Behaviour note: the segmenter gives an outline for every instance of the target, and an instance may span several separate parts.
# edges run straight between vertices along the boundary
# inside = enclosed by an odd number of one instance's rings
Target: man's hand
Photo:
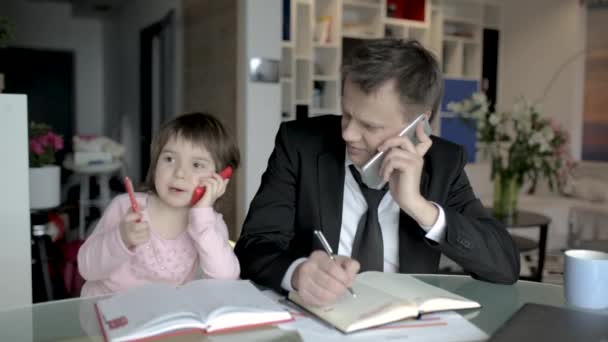
[[[334,256],[335,261],[331,260],[327,253],[320,251],[314,251],[307,260],[296,267],[291,280],[292,286],[298,293],[304,302],[310,305],[321,306],[330,304],[347,291],[347,288],[352,286],[355,277],[359,270],[360,266],[356,260],[343,256]]]
[[[421,176],[424,163],[424,156],[432,145],[432,141],[429,136],[425,134],[423,123],[420,123],[416,128],[416,134],[420,143],[415,146],[406,136],[390,138],[380,145],[378,149],[386,153],[380,172],[384,180],[389,182],[389,186],[392,196],[398,204],[400,208],[422,225],[427,226],[433,225],[437,218],[438,212],[437,208],[425,199],[420,193],[420,188]]]
[[[149,239],[150,234],[148,222],[142,221],[142,217],[141,213],[134,213],[131,208],[128,213],[124,217],[120,224],[120,234],[123,242],[128,249],[133,250],[137,246],[146,243]]]

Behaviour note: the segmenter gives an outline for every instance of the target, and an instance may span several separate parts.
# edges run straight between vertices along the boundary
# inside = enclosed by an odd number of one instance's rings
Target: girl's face
[[[179,208],[189,206],[194,189],[199,185],[201,181],[215,173],[216,167],[215,161],[204,145],[196,146],[191,142],[184,139],[178,136],[170,138],[162,149],[157,162],[155,173],[155,185],[159,198],[169,206]]]

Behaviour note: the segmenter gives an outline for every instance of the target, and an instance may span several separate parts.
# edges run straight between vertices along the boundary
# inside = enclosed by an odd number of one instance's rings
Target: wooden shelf
[[[379,3],[374,3],[366,1],[360,0],[343,0],[343,2],[344,6],[355,7],[367,9],[380,9],[381,4]]]
[[[383,22],[387,25],[400,26],[406,28],[410,28],[412,27],[425,29],[429,27],[429,23],[428,22],[424,22],[413,20],[406,19],[392,18],[385,18]]]
[[[463,17],[449,16],[445,16],[443,17],[445,22],[450,22],[457,23],[474,25],[478,26],[481,25],[481,20],[476,20],[468,18]]]
[[[468,44],[481,44],[481,42],[475,38],[467,37],[452,35],[444,35],[443,38],[444,41],[460,42]]]
[[[343,33],[343,37],[347,38],[362,39],[371,39],[380,38],[378,35],[372,34],[353,33],[344,31],[346,32]]]

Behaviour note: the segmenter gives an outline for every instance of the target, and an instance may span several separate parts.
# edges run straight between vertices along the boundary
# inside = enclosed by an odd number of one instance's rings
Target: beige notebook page
[[[300,305],[310,312],[326,321],[343,332],[350,332],[386,323],[406,318],[417,316],[418,312],[416,307],[413,303],[400,299],[374,287],[371,287],[357,280],[353,286],[353,290],[357,295],[355,299],[351,294],[347,292],[337,300],[334,304],[323,307],[313,307],[302,304],[301,300],[295,291],[289,294],[289,299]]]
[[[386,293],[391,296],[416,303],[421,314],[422,313],[451,310],[474,308],[480,307],[479,303],[432,285],[426,283],[406,274],[375,272],[364,272],[357,276],[357,283],[363,284],[367,286]]]

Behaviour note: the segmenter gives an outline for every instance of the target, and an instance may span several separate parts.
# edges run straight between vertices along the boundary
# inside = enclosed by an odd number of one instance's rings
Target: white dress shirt
[[[352,247],[360,218],[364,215],[367,209],[367,204],[358,184],[349,169],[349,165],[353,164],[346,152],[342,219],[338,251],[338,255],[352,256]],[[397,272],[399,268],[399,217],[400,209],[388,190],[379,204],[378,211],[379,222],[382,230],[384,257],[384,272]],[[444,241],[446,224],[444,210],[437,203],[431,202],[438,207],[439,215],[434,225],[427,227],[421,226],[427,233],[425,237],[439,243]],[[287,270],[282,280],[281,286],[288,291],[292,291],[291,280],[295,268],[308,258],[299,258],[293,262]]]

